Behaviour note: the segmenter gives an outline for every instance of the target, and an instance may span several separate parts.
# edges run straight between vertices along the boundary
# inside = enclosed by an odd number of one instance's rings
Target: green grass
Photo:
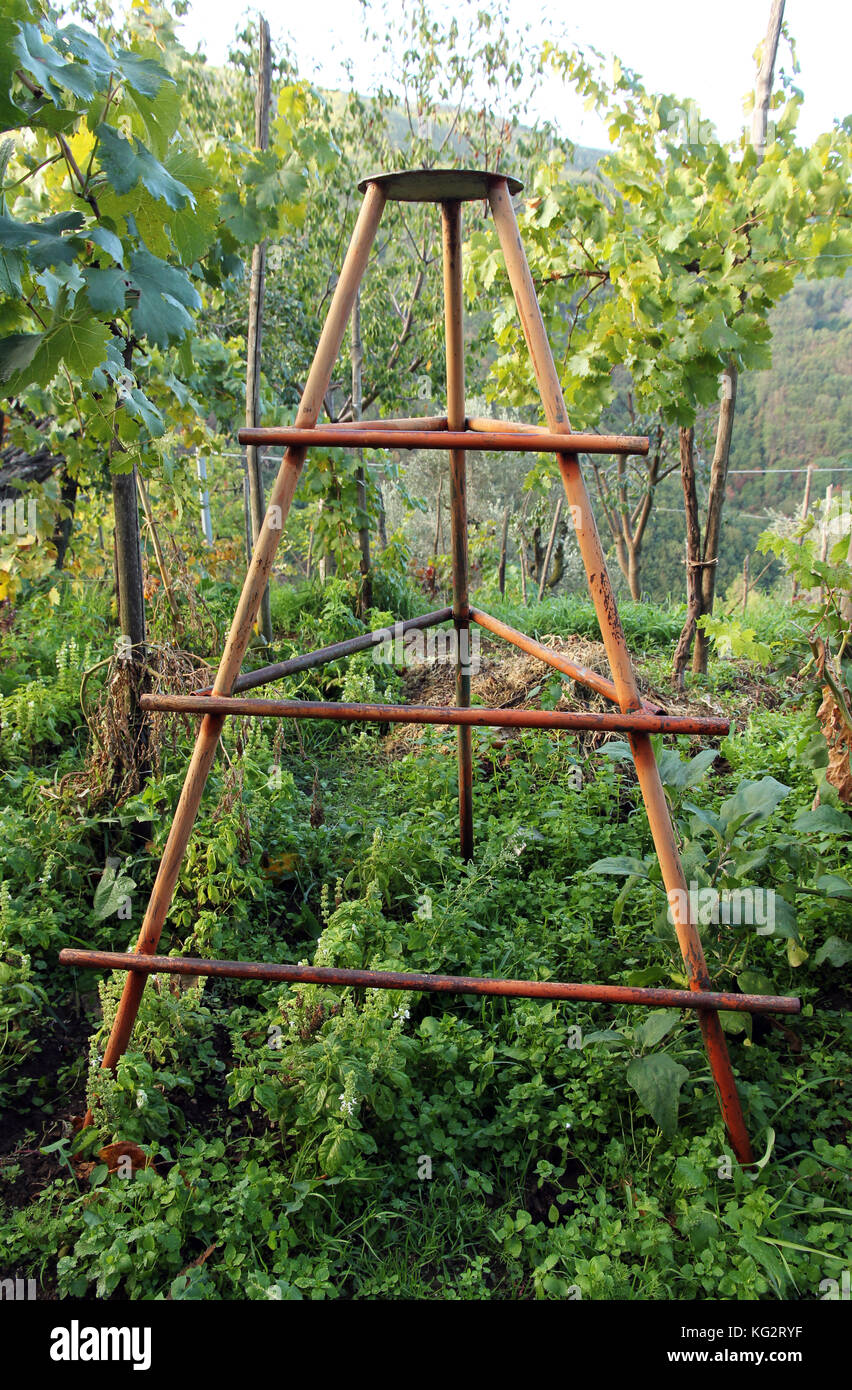
[[[61,1119],[84,1108],[87,1053],[95,1067],[121,983],[58,970],[55,952],[67,943],[122,949],[135,935],[191,746],[181,733],[160,777],[118,811],[89,816],[73,799],[44,795],[63,756],[46,738],[2,775],[9,834],[0,852],[0,1004],[5,1032],[0,1089],[20,1120],[9,1131],[0,1197],[0,1233],[7,1264],[67,1297],[190,1298],[811,1299],[851,1261],[848,1120],[850,1041],[839,970],[821,947],[850,938],[850,903],[814,889],[820,874],[842,875],[848,847],[840,830],[797,832],[796,818],[813,800],[813,774],[802,754],[808,719],[789,699],[778,709],[755,708],[721,746],[724,763],[672,799],[695,872],[713,847],[691,807],[715,813],[743,782],[772,776],[790,789],[774,811],[744,831],[735,854],[758,865],[744,880],[794,896],[802,957],[783,940],[709,927],[703,935],[712,973],[724,985],[746,967],[774,991],[801,994],[802,1018],[728,1034],[733,1063],[762,1168],[747,1174],[731,1164],[695,1019],[676,1012],[655,1041],[642,1030],[647,1018],[624,1008],[207,981],[175,994],[164,980],[146,989],[132,1048],[115,1076],[95,1085],[96,1124],[77,1156],[95,1165],[78,1171]],[[468,867],[457,858],[454,739],[431,727],[407,756],[388,763],[377,732],[274,728],[256,723],[225,738],[232,760],[217,762],[182,872],[161,949],[244,958],[576,980],[679,980],[681,965],[662,922],[655,882],[601,875],[591,866],[606,855],[648,856],[650,836],[629,765],[565,738],[532,731],[506,746],[490,732],[474,730],[476,858]],[[336,640],[355,624],[339,587],[276,601],[277,618],[294,644]],[[662,1130],[627,1077],[632,1063],[661,1052],[683,1071],[675,1124]],[[570,597],[502,615],[529,631],[594,633],[590,607]],[[628,604],[624,622],[631,640],[664,660],[681,615]],[[131,881],[132,919],[93,912],[94,894],[108,854]],[[127,1178],[109,1174],[94,1150],[116,1136],[140,1142],[156,1165]],[[365,662],[293,684],[299,692],[339,693],[346,681],[375,689],[375,667]],[[742,715],[730,663],[713,663],[708,688]],[[150,850],[134,833],[152,823]]]

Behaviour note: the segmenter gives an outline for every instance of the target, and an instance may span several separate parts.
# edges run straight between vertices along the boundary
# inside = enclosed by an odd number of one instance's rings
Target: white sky
[[[723,139],[733,138],[745,122],[742,97],[752,89],[755,71],[752,54],[765,33],[770,0],[712,0],[698,5],[697,0],[587,0],[582,6],[556,0],[530,5],[511,0],[510,12],[521,23],[532,22],[534,37],[570,40],[616,54],[625,65],[637,71],[650,89],[694,97]],[[376,51],[365,39],[361,5],[355,0],[263,0],[259,7],[269,21],[274,39],[287,39],[298,58],[300,74],[327,87],[345,86],[344,62],[352,60],[355,86],[367,93],[376,77]],[[799,124],[800,138],[807,141],[852,110],[849,55],[852,50],[852,4],[845,0],[787,0],[785,19],[796,42],[801,70],[795,80],[806,97]],[[178,33],[187,48],[201,47],[212,63],[221,63],[247,6],[195,0]],[[536,110],[576,143],[604,147],[608,141],[602,125],[553,78],[537,100]],[[469,13],[470,0],[431,0],[437,14]],[[789,49],[782,39],[781,62],[789,70]],[[369,7],[378,19],[379,5]]]

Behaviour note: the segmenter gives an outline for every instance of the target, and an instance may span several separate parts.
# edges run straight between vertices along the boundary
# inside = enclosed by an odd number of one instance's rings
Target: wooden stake
[[[357,503],[362,517],[358,530],[360,557],[361,586],[359,596],[359,612],[362,617],[372,605],[372,597],[369,524],[367,520],[367,485],[363,459],[363,450],[357,448],[356,455],[359,461],[356,471]],[[352,413],[354,422],[360,422],[362,415],[362,399],[363,349],[360,324],[360,288],[353,306],[351,318]]]
[[[810,485],[813,479],[813,463],[808,463],[808,473],[805,474],[805,495],[802,499],[802,513],[798,520],[805,521],[810,505]],[[792,583],[792,597],[798,595],[799,589],[799,581],[795,579]],[[799,538],[795,545],[801,545],[802,541],[802,537]]]
[[[544,592],[547,585],[547,578],[549,570],[558,527],[564,502],[564,496],[559,496],[546,550],[540,578],[538,595],[539,603],[543,598]]]
[[[259,425],[261,361],[267,242],[255,244],[252,253],[246,358],[246,426],[251,428]],[[269,25],[262,16],[259,25],[260,48],[255,113],[255,144],[262,151],[268,150],[271,95],[271,46]],[[265,509],[261,453],[258,447],[249,444],[246,455],[249,490],[252,548],[256,545],[262,528]],[[267,586],[262,597],[260,611],[260,629],[267,643],[273,641],[269,590]]]
[[[500,554],[498,569],[498,585],[501,598],[505,596],[505,580],[507,557],[508,530],[511,504],[507,503],[504,510],[501,539]]]
[[[180,634],[183,630],[179,609],[166,567],[158,533],[150,503],[148,493],[141,475],[137,473],[136,478],[138,491],[152,539],[156,561],[175,624],[176,632]]]
[[[465,429],[465,403],[461,243],[461,202],[453,200],[441,204],[442,218],[447,380],[447,420],[449,431]],[[467,708],[471,703],[470,654],[466,486],[466,455],[462,449],[450,450],[451,537],[453,581],[453,612],[457,643],[456,704]],[[472,775],[472,748],[470,727],[458,726],[460,846],[463,858],[470,859],[473,854]]]

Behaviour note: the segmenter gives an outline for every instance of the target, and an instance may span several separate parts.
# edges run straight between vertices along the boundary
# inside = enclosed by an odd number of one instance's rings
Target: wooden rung
[[[345,446],[408,449],[429,449],[475,451],[495,451],[504,450],[574,455],[581,452],[596,454],[646,455],[650,449],[648,437],[578,433],[560,433],[538,430],[527,433],[513,427],[485,430],[418,429],[395,427],[374,427],[368,426],[328,425],[305,429],[290,427],[267,427],[243,428],[238,433],[239,444],[254,446],[285,445],[299,449],[324,445],[335,447]]]

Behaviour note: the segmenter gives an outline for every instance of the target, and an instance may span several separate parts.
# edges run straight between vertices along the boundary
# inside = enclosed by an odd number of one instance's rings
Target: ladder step
[[[59,953],[60,964],[85,968],[197,976],[382,989],[631,1004],[653,1007],[674,1007],[756,1013],[799,1014],[802,1000],[789,996],[773,996],[664,988],[517,980],[339,968],[100,951],[65,948]]]
[[[331,719],[339,721],[533,728],[623,732],[641,734],[667,733],[724,736],[730,731],[730,721],[724,718],[651,714],[642,710],[629,713],[488,708],[455,706],[445,707],[340,703],[206,695],[145,694],[140,697],[140,707],[147,711],[283,718]]]
[[[581,452],[593,454],[648,455],[649,437],[620,435],[602,435],[574,432],[558,433],[540,430],[527,432],[509,428],[466,430],[393,428],[382,428],[379,421],[375,426],[327,425],[310,428],[282,427],[248,427],[238,431],[238,440],[241,445],[260,446],[284,445],[300,449],[319,446],[481,451],[510,450],[516,452],[575,454]]]

